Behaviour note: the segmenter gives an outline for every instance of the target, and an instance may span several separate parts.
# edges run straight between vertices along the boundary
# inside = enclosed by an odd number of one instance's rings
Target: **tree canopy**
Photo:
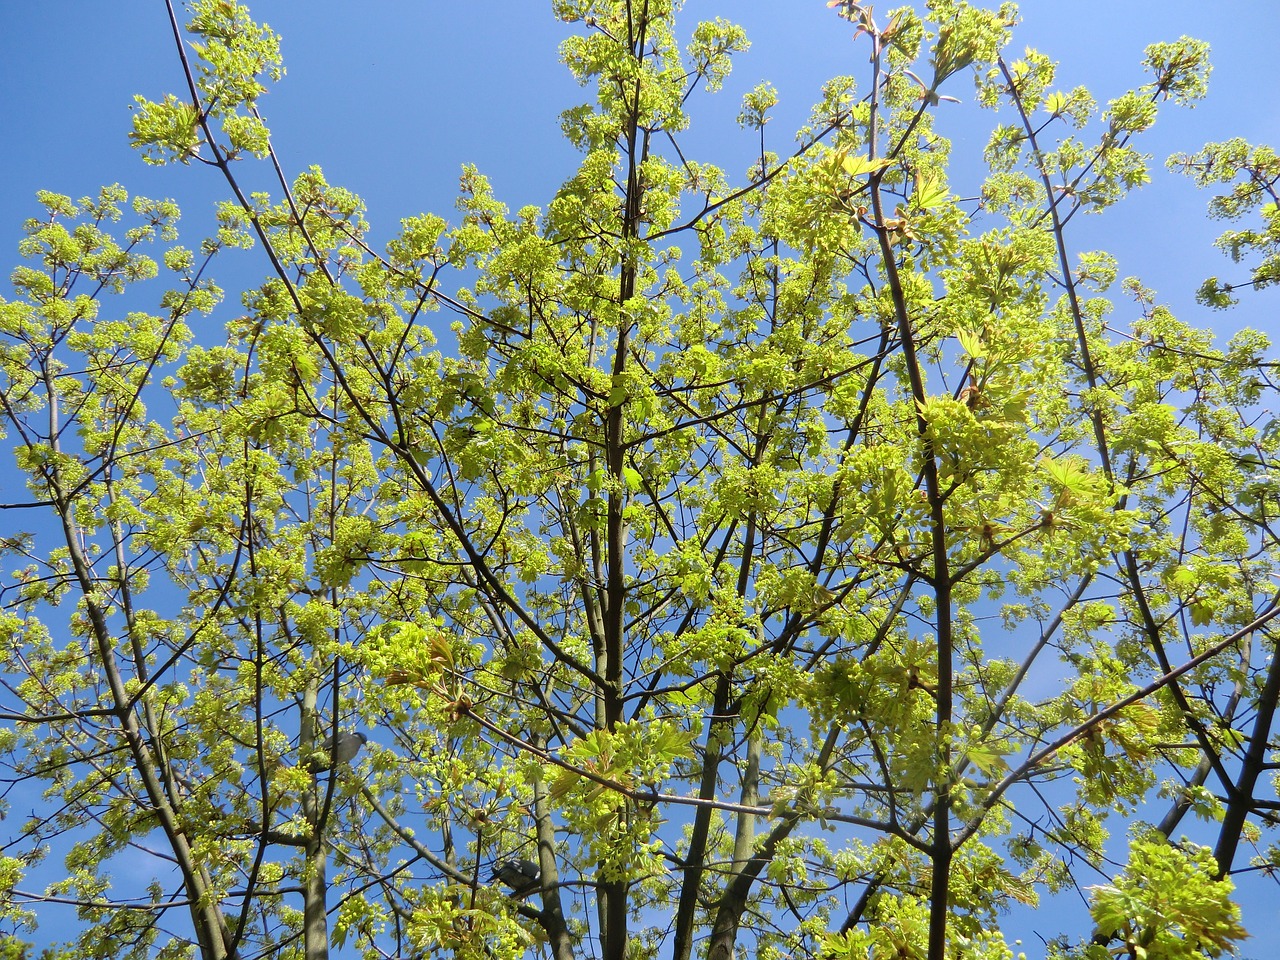
[[[559,54],[588,94],[561,117],[581,163],[541,206],[509,211],[478,168],[463,168],[455,215],[405,214],[392,241],[375,246],[363,201],[311,165],[294,174],[257,101],[282,72],[279,38],[234,0],[197,0],[173,26],[173,93],[137,100],[131,137],[142,159],[222,181],[215,234],[180,243],[178,205],[110,185],[83,200],[42,191],[0,312],[0,416],[27,498],[6,503],[0,617],[6,845],[0,857],[0,956],[95,957],[514,957],[1009,958],[1008,922],[1064,895],[1087,898],[1090,918],[1076,929],[1042,929],[1050,957],[1203,957],[1231,951],[1246,937],[1234,885],[1267,883],[1280,863],[1275,782],[1280,483],[1271,344],[1251,330],[1222,342],[1176,315],[1105,251],[1075,245],[1076,215],[1106,211],[1150,178],[1140,139],[1160,112],[1206,96],[1208,46],[1187,37],[1147,47],[1145,84],[1100,106],[1086,88],[1058,89],[1052,60],[1017,44],[1017,12],[945,0],[884,12],[836,0],[831,18],[867,55],[860,74],[832,78],[796,137],[768,126],[777,93],[764,83],[744,97],[738,121],[760,144],[750,170],[726,170],[684,147],[697,105],[717,91],[749,39],[725,18],[687,24],[676,0],[552,0],[556,15],[576,29]],[[1280,161],[1269,147],[1236,141],[1192,146],[1168,163],[1211,189],[1231,273],[1199,288],[1206,311],[1280,282]],[[959,196],[935,118],[971,89],[990,116],[985,178],[973,196]],[[218,277],[235,250],[251,251],[261,271],[241,292]],[[72,930],[36,925],[56,904],[77,911]]]

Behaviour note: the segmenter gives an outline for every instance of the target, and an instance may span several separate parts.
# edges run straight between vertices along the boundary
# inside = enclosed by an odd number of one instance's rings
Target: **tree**
[[[1147,48],[1149,83],[1099,109],[1085,89],[1058,93],[1047,57],[1006,58],[1016,13],[938,0],[926,15],[834,3],[871,55],[864,77],[833,79],[789,157],[769,149],[770,87],[746,97],[739,122],[759,134],[759,162],[740,180],[681,149],[695,93],[716,91],[747,38],[724,19],[683,28],[671,0],[556,0],[556,15],[580,28],[561,56],[594,100],[563,115],[582,164],[545,206],[508,213],[477,169],[462,172],[459,223],[413,215],[383,251],[370,244],[363,203],[312,167],[288,181],[256,101],[281,66],[277,37],[230,0],[196,0],[185,36],[170,9],[184,91],[137,105],[132,137],[148,163],[182,163],[226,181],[216,236],[177,246],[177,207],[107,187],[94,199],[42,194],[1,317],[0,408],[29,489],[32,530],[4,540],[17,583],[4,591],[6,760],[17,788],[43,783],[49,808],[23,822],[2,863],[12,954],[37,904],[73,903],[82,925],[64,948],[75,956],[326,957],[331,943],[370,956],[518,957],[540,941],[557,960],[581,956],[1009,957],[999,917],[1062,890],[1089,888],[1093,924],[1049,945],[1054,955],[1183,957],[1221,954],[1244,936],[1230,878],[1278,863],[1267,784],[1280,670],[1274,659],[1276,442],[1266,338],[1246,331],[1224,346],[1177,319],[1136,279],[1119,285],[1133,322],[1113,322],[1116,261],[1071,247],[1073,217],[1109,207],[1148,177],[1135,141],[1165,104],[1204,96],[1208,50],[1190,38]],[[1267,149],[1227,143],[1177,160],[1205,184],[1246,180],[1214,207],[1230,218],[1260,213],[1265,226],[1223,238],[1234,256],[1264,255],[1249,284],[1273,282],[1276,162]],[[997,117],[979,197],[956,197],[934,118],[966,73]],[[203,316],[223,313],[211,268],[228,248],[257,250],[266,272],[215,341]],[[117,293],[134,303],[161,270],[146,250],[158,242],[166,280],[151,312],[112,310]],[[57,848],[66,878],[25,894],[21,876]],[[144,891],[114,879],[142,854],[154,878]],[[260,162],[279,179],[273,191],[248,191],[243,169]],[[374,742],[352,757],[325,743],[375,728]],[[1205,302],[1225,306],[1235,285],[1211,281]]]

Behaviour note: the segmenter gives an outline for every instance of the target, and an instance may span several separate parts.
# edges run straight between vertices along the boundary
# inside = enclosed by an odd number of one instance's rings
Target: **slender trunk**
[[[611,730],[623,720],[626,570],[625,566],[627,529],[624,513],[627,496],[624,476],[626,396],[616,397],[611,394],[605,420],[605,455],[607,472],[612,481],[606,508],[606,568],[604,616],[603,712],[605,728]],[[611,373],[615,385],[621,385],[629,364],[633,322],[626,308],[636,293],[637,265],[627,246],[639,236],[644,187],[640,172],[648,151],[648,132],[639,128],[641,73],[638,69],[625,131],[627,178],[622,213],[622,259],[619,276],[617,333]],[[598,891],[603,960],[626,960],[628,949],[628,883],[624,878],[600,881]],[[648,11],[646,2],[639,18],[628,17],[632,29],[627,41],[638,66],[644,62]]]
[[[708,952],[709,960],[733,960],[736,947],[736,936],[742,911],[746,903],[746,894],[760,869],[751,870],[755,835],[755,814],[739,813],[737,819],[732,865],[726,887],[726,903],[733,901],[734,909],[722,909],[718,911]],[[746,762],[743,770],[740,802],[745,806],[753,806],[758,803],[759,771],[763,742],[759,735],[753,735],[748,739]]]
[[[304,848],[305,862],[303,882],[304,910],[303,939],[305,960],[328,960],[328,946],[326,898],[327,879],[326,874],[326,860],[323,841],[319,835],[309,838]]]
[[[754,816],[748,824],[740,820],[735,840],[735,860],[730,878],[726,885],[714,918],[708,953],[709,960],[733,960],[736,948],[736,937],[742,917],[747,908],[752,887],[765,867],[774,859],[779,845],[786,840],[805,817],[811,797],[799,796],[783,819],[773,827],[756,848],[754,842]],[[834,724],[829,730],[815,761],[823,774],[830,769],[831,760],[841,733],[840,724]],[[758,789],[758,765],[755,771],[747,769],[744,779],[744,796]],[[758,764],[760,753],[748,743],[748,754]]]
[[[672,960],[689,960],[693,945],[699,891],[703,877],[708,838],[713,811],[711,805],[698,806],[694,819],[684,865],[675,925]],[[698,794],[699,798],[709,800],[714,798],[720,763],[722,759],[721,736],[729,706],[730,683],[727,674],[721,673],[717,678],[712,707],[712,721],[709,725],[706,744],[703,750],[701,775]]]
[[[952,588],[944,505],[935,451],[928,435],[929,426],[920,411],[926,397],[922,368],[916,349],[914,327],[897,264],[897,256],[889,237],[880,186],[880,173],[871,175],[870,194],[885,277],[893,302],[911,395],[917,409],[917,429],[920,439],[925,493],[929,507],[932,561],[932,574],[928,579],[934,591],[936,611],[935,659],[937,671],[935,726],[935,753],[933,835],[930,850],[931,866],[928,959],[945,959],[949,893],[953,852],[951,836],[952,799],[951,794],[953,774],[950,742],[954,708]],[[875,158],[878,98],[872,98],[870,157]],[[880,63],[877,53],[875,67],[878,91]]]
[[[540,922],[546,934],[554,960],[574,960],[573,941],[565,920],[558,880],[558,871],[554,851],[555,845],[554,824],[544,782],[540,778],[533,783],[534,801],[534,816],[540,874],[542,885],[542,908]],[[531,740],[539,750],[546,748],[543,739],[535,734]]]
[[[328,960],[326,856],[324,841],[324,807],[318,794],[317,784],[313,782],[303,796],[302,805],[303,816],[310,829],[304,848],[304,866],[302,882],[304,905],[303,932],[304,956],[307,960]],[[304,755],[310,753],[317,743],[316,708],[318,697],[318,680],[309,681],[304,691],[301,715],[301,747]],[[329,778],[336,775],[335,769],[330,769]]]
[[[918,428],[921,437],[925,491],[930,507],[930,528],[932,540],[932,575],[929,579],[935,595],[936,617],[935,656],[937,671],[935,726],[936,748],[934,786],[933,837],[930,849],[931,868],[928,960],[944,960],[948,914],[949,889],[953,852],[951,837],[951,814],[952,760],[950,742],[954,705],[952,587],[947,550],[947,531],[935,453],[926,436],[928,424],[918,416]],[[905,361],[914,399],[921,404],[925,397],[920,365],[916,354],[913,328],[886,232],[882,228],[880,237],[886,273],[898,316]],[[877,182],[871,193],[877,220],[884,222]]]
[[[624,517],[625,487],[622,483],[624,400],[610,406],[606,420],[606,468],[615,482],[609,493],[606,517],[606,573],[603,609],[602,661],[595,666],[603,678],[600,710],[603,729],[612,730],[624,720],[623,703],[624,683],[623,664],[625,640],[625,545],[627,530]],[[627,883],[625,879],[602,879],[597,886],[603,960],[625,960],[627,939]],[[625,370],[630,332],[625,317],[620,321],[613,369],[616,378]],[[623,302],[628,298],[634,287],[634,269],[624,265],[621,285]]]

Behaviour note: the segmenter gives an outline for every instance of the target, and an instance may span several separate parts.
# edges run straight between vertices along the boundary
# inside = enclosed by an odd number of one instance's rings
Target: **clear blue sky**
[[[460,164],[474,163],[491,178],[498,196],[513,210],[529,202],[544,206],[577,159],[558,134],[558,113],[589,97],[556,61],[556,46],[567,33],[542,0],[488,0],[481,2],[258,0],[249,7],[283,35],[287,77],[260,102],[289,175],[319,163],[329,179],[365,197],[376,237],[387,238],[402,217],[430,210],[451,219]],[[1156,127],[1139,146],[1153,156],[1153,182],[1104,216],[1086,221],[1073,239],[1076,250],[1103,246],[1121,257],[1121,275],[1138,275],[1184,319],[1228,332],[1252,324],[1280,339],[1280,289],[1245,295],[1239,310],[1211,315],[1194,306],[1192,291],[1210,273],[1238,281],[1245,276],[1210,245],[1222,227],[1204,219],[1208,196],[1162,167],[1167,154],[1235,136],[1280,147],[1280,112],[1274,79],[1280,39],[1276,0],[1025,0],[1014,50],[1033,45],[1060,62],[1059,87],[1087,84],[1101,103],[1145,81],[1139,65],[1145,44],[1186,34],[1210,41],[1215,65],[1208,100],[1192,111],[1166,106]],[[135,193],[176,198],[184,209],[184,241],[193,245],[209,222],[210,204],[223,196],[220,177],[202,167],[146,168],[126,142],[132,93],[154,98],[183,89],[162,2],[0,1],[0,252],[4,273],[15,261],[21,221],[36,212],[33,192],[42,188],[79,197],[116,180]],[[721,95],[693,102],[692,151],[738,175],[748,164],[754,142],[733,123],[741,93],[763,79],[776,85],[782,102],[770,129],[773,150],[785,154],[825,79],[842,72],[865,78],[866,41],[851,43],[852,29],[819,0],[688,0],[686,23],[719,15],[742,23],[753,42]],[[990,114],[966,124],[973,105],[952,106],[957,193],[976,185]],[[1247,901],[1248,957],[1280,956],[1280,892],[1269,883]],[[969,80],[958,77],[949,93],[970,100]],[[1042,954],[1041,945],[1029,936],[1023,947],[1032,958]]]
[[[331,180],[365,197],[377,236],[388,236],[402,217],[427,210],[451,217],[460,163],[477,163],[512,210],[526,203],[544,204],[576,160],[558,133],[557,114],[588,96],[556,61],[556,45],[567,34],[542,0],[497,0],[454,4],[386,0],[356,5],[328,0],[257,0],[250,9],[282,34],[288,77],[261,102],[290,175],[316,162]],[[1032,44],[1060,62],[1063,88],[1085,82],[1102,102],[1144,81],[1138,66],[1144,44],[1188,34],[1211,42],[1215,64],[1209,100],[1192,111],[1166,109],[1144,145],[1155,159],[1155,181],[1106,216],[1090,221],[1091,242],[1121,256],[1121,275],[1137,274],[1191,320],[1191,292],[1205,275],[1231,276],[1231,267],[1209,244],[1218,229],[1203,218],[1207,196],[1160,166],[1167,154],[1231,136],[1280,144],[1280,104],[1275,96],[1274,61],[1280,50],[1280,22],[1274,0],[1076,0],[1026,0],[1014,49]],[[0,150],[0,248],[11,262],[22,219],[35,211],[33,192],[41,188],[78,196],[117,180],[136,193],[178,198],[189,224],[203,223],[221,184],[209,171],[145,169],[126,142],[132,93],[156,97],[181,87],[161,0],[112,4],[44,0],[38,4],[6,0],[0,43]],[[866,44],[850,43],[851,28],[818,0],[688,0],[686,21],[721,15],[742,23],[753,43],[722,94],[695,104],[694,144],[735,174],[746,166],[752,141],[733,124],[741,92],[766,79],[778,88],[782,103],[770,131],[776,151],[785,152],[824,80],[838,73],[865,75]],[[1272,293],[1231,314],[1204,315],[1200,321],[1231,329],[1247,323],[1280,332]],[[956,169],[978,172],[984,132],[955,137]],[[953,94],[966,98],[969,81],[957,77]],[[972,109],[953,107],[956,122]]]

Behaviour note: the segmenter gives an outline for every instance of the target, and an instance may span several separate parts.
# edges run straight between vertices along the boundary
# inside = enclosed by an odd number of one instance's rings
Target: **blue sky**
[[[461,163],[476,163],[512,210],[528,203],[544,204],[576,160],[558,134],[558,112],[589,97],[556,61],[556,46],[566,33],[541,0],[451,4],[385,0],[354,6],[329,0],[258,0],[250,9],[282,34],[288,76],[261,102],[290,175],[317,162],[332,182],[352,189],[366,199],[376,235],[387,236],[402,217],[429,210],[450,218]],[[1167,108],[1143,144],[1154,159],[1154,182],[1081,232],[1121,257],[1121,275],[1139,275],[1186,318],[1232,330],[1245,323],[1280,330],[1259,296],[1234,313],[1195,316],[1190,293],[1207,274],[1232,275],[1230,265],[1209,245],[1220,228],[1203,218],[1207,196],[1160,166],[1167,154],[1231,136],[1280,143],[1280,116],[1269,62],[1280,48],[1280,25],[1272,0],[1079,2],[1027,0],[1014,46],[1035,46],[1059,61],[1062,88],[1085,82],[1102,102],[1143,81],[1139,63],[1145,44],[1188,34],[1210,41],[1215,65],[1209,99],[1194,110]],[[48,3],[6,3],[0,43],[0,144],[0,247],[12,259],[22,219],[35,212],[34,191],[42,188],[78,196],[117,180],[135,193],[179,199],[188,225],[203,224],[222,184],[208,171],[146,169],[126,143],[132,93],[156,97],[181,87],[162,3]],[[752,41],[722,94],[695,102],[691,140],[704,156],[736,175],[746,166],[753,141],[733,123],[741,93],[763,79],[775,84],[782,100],[770,130],[775,151],[785,152],[824,80],[838,73],[865,75],[866,44],[850,43],[852,30],[819,0],[688,0],[685,22],[718,15],[741,22]],[[978,177],[989,114],[977,115],[969,104],[952,106],[957,170]],[[959,77],[950,93],[969,100],[968,80]]]
[[[460,164],[476,163],[509,208],[546,203],[577,161],[558,133],[558,113],[590,97],[556,60],[556,47],[567,33],[542,0],[500,0],[466,3],[376,0],[358,5],[327,0],[257,0],[250,9],[283,35],[287,77],[260,102],[289,175],[319,163],[329,180],[365,197],[376,238],[388,238],[401,217],[431,211],[451,219]],[[1280,107],[1275,99],[1274,60],[1280,53],[1280,23],[1273,0],[1229,0],[1212,4],[1182,0],[1026,0],[1013,50],[1032,45],[1060,62],[1059,87],[1087,84],[1101,103],[1145,81],[1139,63],[1145,44],[1186,34],[1210,41],[1215,66],[1208,100],[1191,111],[1168,105],[1140,148],[1153,155],[1153,182],[1106,214],[1075,224],[1074,248],[1106,247],[1120,258],[1121,275],[1139,275],[1182,319],[1228,332],[1250,324],[1280,337],[1280,289],[1248,294],[1235,312],[1210,314],[1193,305],[1192,292],[1210,273],[1238,281],[1245,276],[1210,245],[1222,226],[1204,219],[1208,195],[1162,167],[1167,154],[1235,136],[1280,147]],[[184,241],[193,245],[210,222],[210,204],[223,196],[222,180],[201,167],[147,168],[128,146],[129,108],[134,92],[154,99],[183,88],[162,2],[6,1],[0,39],[0,242],[5,272],[14,262],[23,219],[37,212],[33,193],[42,188],[78,197],[117,180],[133,193],[176,198],[184,209]],[[852,28],[818,0],[688,0],[685,23],[719,15],[742,23],[753,42],[721,94],[692,101],[691,151],[739,176],[750,160],[755,140],[734,124],[741,93],[765,79],[778,88],[781,103],[770,128],[772,150],[787,153],[823,81],[842,72],[865,78],[867,42],[851,43]],[[954,137],[954,192],[971,196],[981,174],[981,153],[992,118],[964,103],[943,118],[943,129]],[[1245,924],[1255,933],[1245,955],[1267,956],[1280,918],[1280,897],[1271,892],[1249,906]],[[971,101],[969,81],[961,76],[946,93]],[[1025,943],[1029,956],[1040,955],[1039,943]]]

